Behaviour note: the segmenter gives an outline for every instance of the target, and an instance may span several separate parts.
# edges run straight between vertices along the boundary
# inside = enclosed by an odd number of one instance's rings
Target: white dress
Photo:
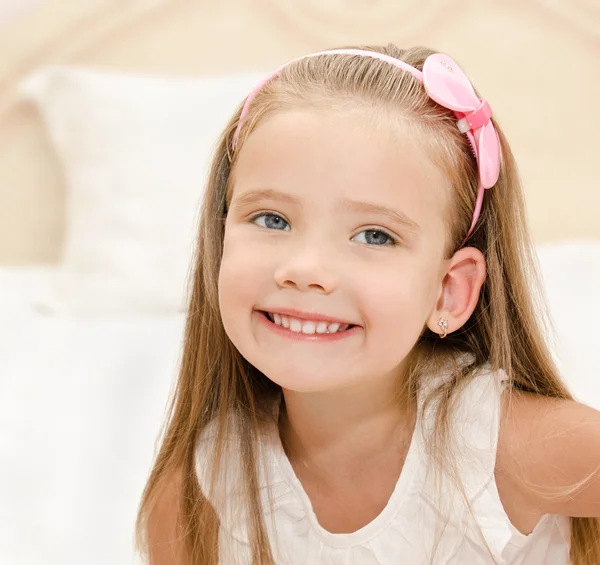
[[[385,508],[373,521],[353,533],[333,534],[321,527],[312,509],[311,503],[283,450],[276,426],[261,440],[259,478],[260,500],[276,565],[429,565],[433,544],[439,539],[433,565],[493,564],[506,565],[569,565],[570,525],[567,517],[548,514],[542,517],[532,533],[524,535],[512,525],[500,501],[494,475],[500,411],[500,395],[506,381],[506,373],[479,369],[477,376],[463,391],[453,429],[462,446],[456,450],[460,476],[473,509],[476,523],[469,515],[457,488],[444,478],[440,498],[432,483],[420,427],[416,427],[400,477]],[[209,426],[197,444],[196,470],[200,486],[220,517],[219,565],[251,565],[247,519],[248,513],[241,494],[239,449],[227,450],[224,462],[225,472],[212,490],[209,486],[209,476],[213,431]],[[426,431],[431,428],[433,405],[425,416]],[[441,537],[435,534],[444,523],[440,516],[449,516]],[[481,537],[485,539],[494,559],[490,555]]]

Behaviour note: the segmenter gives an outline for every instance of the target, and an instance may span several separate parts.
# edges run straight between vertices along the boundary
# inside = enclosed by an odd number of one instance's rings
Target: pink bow
[[[498,135],[490,119],[492,114],[489,104],[483,99],[478,98],[469,80],[457,64],[448,56],[441,54],[436,54],[428,57],[424,63],[423,72],[423,82],[428,95],[439,104],[454,111],[459,119],[458,126],[461,132],[466,133],[471,143],[478,165],[480,183],[484,189],[489,189],[497,182],[499,174],[500,152]]]

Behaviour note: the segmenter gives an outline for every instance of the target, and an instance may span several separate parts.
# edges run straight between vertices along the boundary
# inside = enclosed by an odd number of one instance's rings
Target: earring
[[[448,320],[444,319],[445,318],[440,318],[438,325],[444,333],[440,335],[440,339],[444,339],[447,335],[448,325]]]

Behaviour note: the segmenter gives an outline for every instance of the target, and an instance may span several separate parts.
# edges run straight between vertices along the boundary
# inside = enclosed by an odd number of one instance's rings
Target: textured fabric
[[[400,477],[386,507],[373,521],[355,532],[347,534],[331,534],[319,525],[309,499],[284,452],[275,426],[264,434],[259,451],[259,473],[260,499],[275,560],[278,565],[382,565],[404,563],[417,565],[429,563],[433,544],[439,540],[433,563],[453,565],[494,563],[481,536],[499,565],[567,565],[570,543],[569,518],[545,514],[530,535],[523,535],[512,525],[501,504],[494,477],[500,408],[500,394],[506,381],[504,372],[494,373],[483,367],[462,391],[452,426],[457,461],[465,490],[473,509],[475,520],[471,518],[459,491],[446,475],[434,482],[423,439],[432,429],[435,404],[431,405],[425,415],[424,430],[416,427]],[[246,506],[240,488],[241,468],[238,448],[233,444],[226,450],[225,471],[211,490],[208,479],[214,434],[208,429],[198,444],[197,471],[200,485],[221,518],[220,565],[246,565],[251,563]],[[418,397],[420,407],[425,395],[423,390]],[[439,516],[449,516],[446,526]],[[430,386],[438,379],[431,379]]]

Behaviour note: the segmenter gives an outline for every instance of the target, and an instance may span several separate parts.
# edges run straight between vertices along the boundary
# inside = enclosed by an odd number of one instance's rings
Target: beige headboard
[[[60,166],[45,136],[39,116],[32,107],[16,99],[16,84],[34,69],[47,64],[60,63],[174,75],[220,74],[244,70],[267,70],[299,54],[326,47],[351,44],[395,42],[402,46],[424,44],[449,53],[457,60],[489,100],[512,145],[524,177],[532,231],[537,242],[576,238],[600,238],[600,193],[597,173],[600,85],[600,3],[596,0],[485,0],[211,0],[39,0],[0,27],[0,264],[21,264],[57,261],[63,236],[65,185]]]

